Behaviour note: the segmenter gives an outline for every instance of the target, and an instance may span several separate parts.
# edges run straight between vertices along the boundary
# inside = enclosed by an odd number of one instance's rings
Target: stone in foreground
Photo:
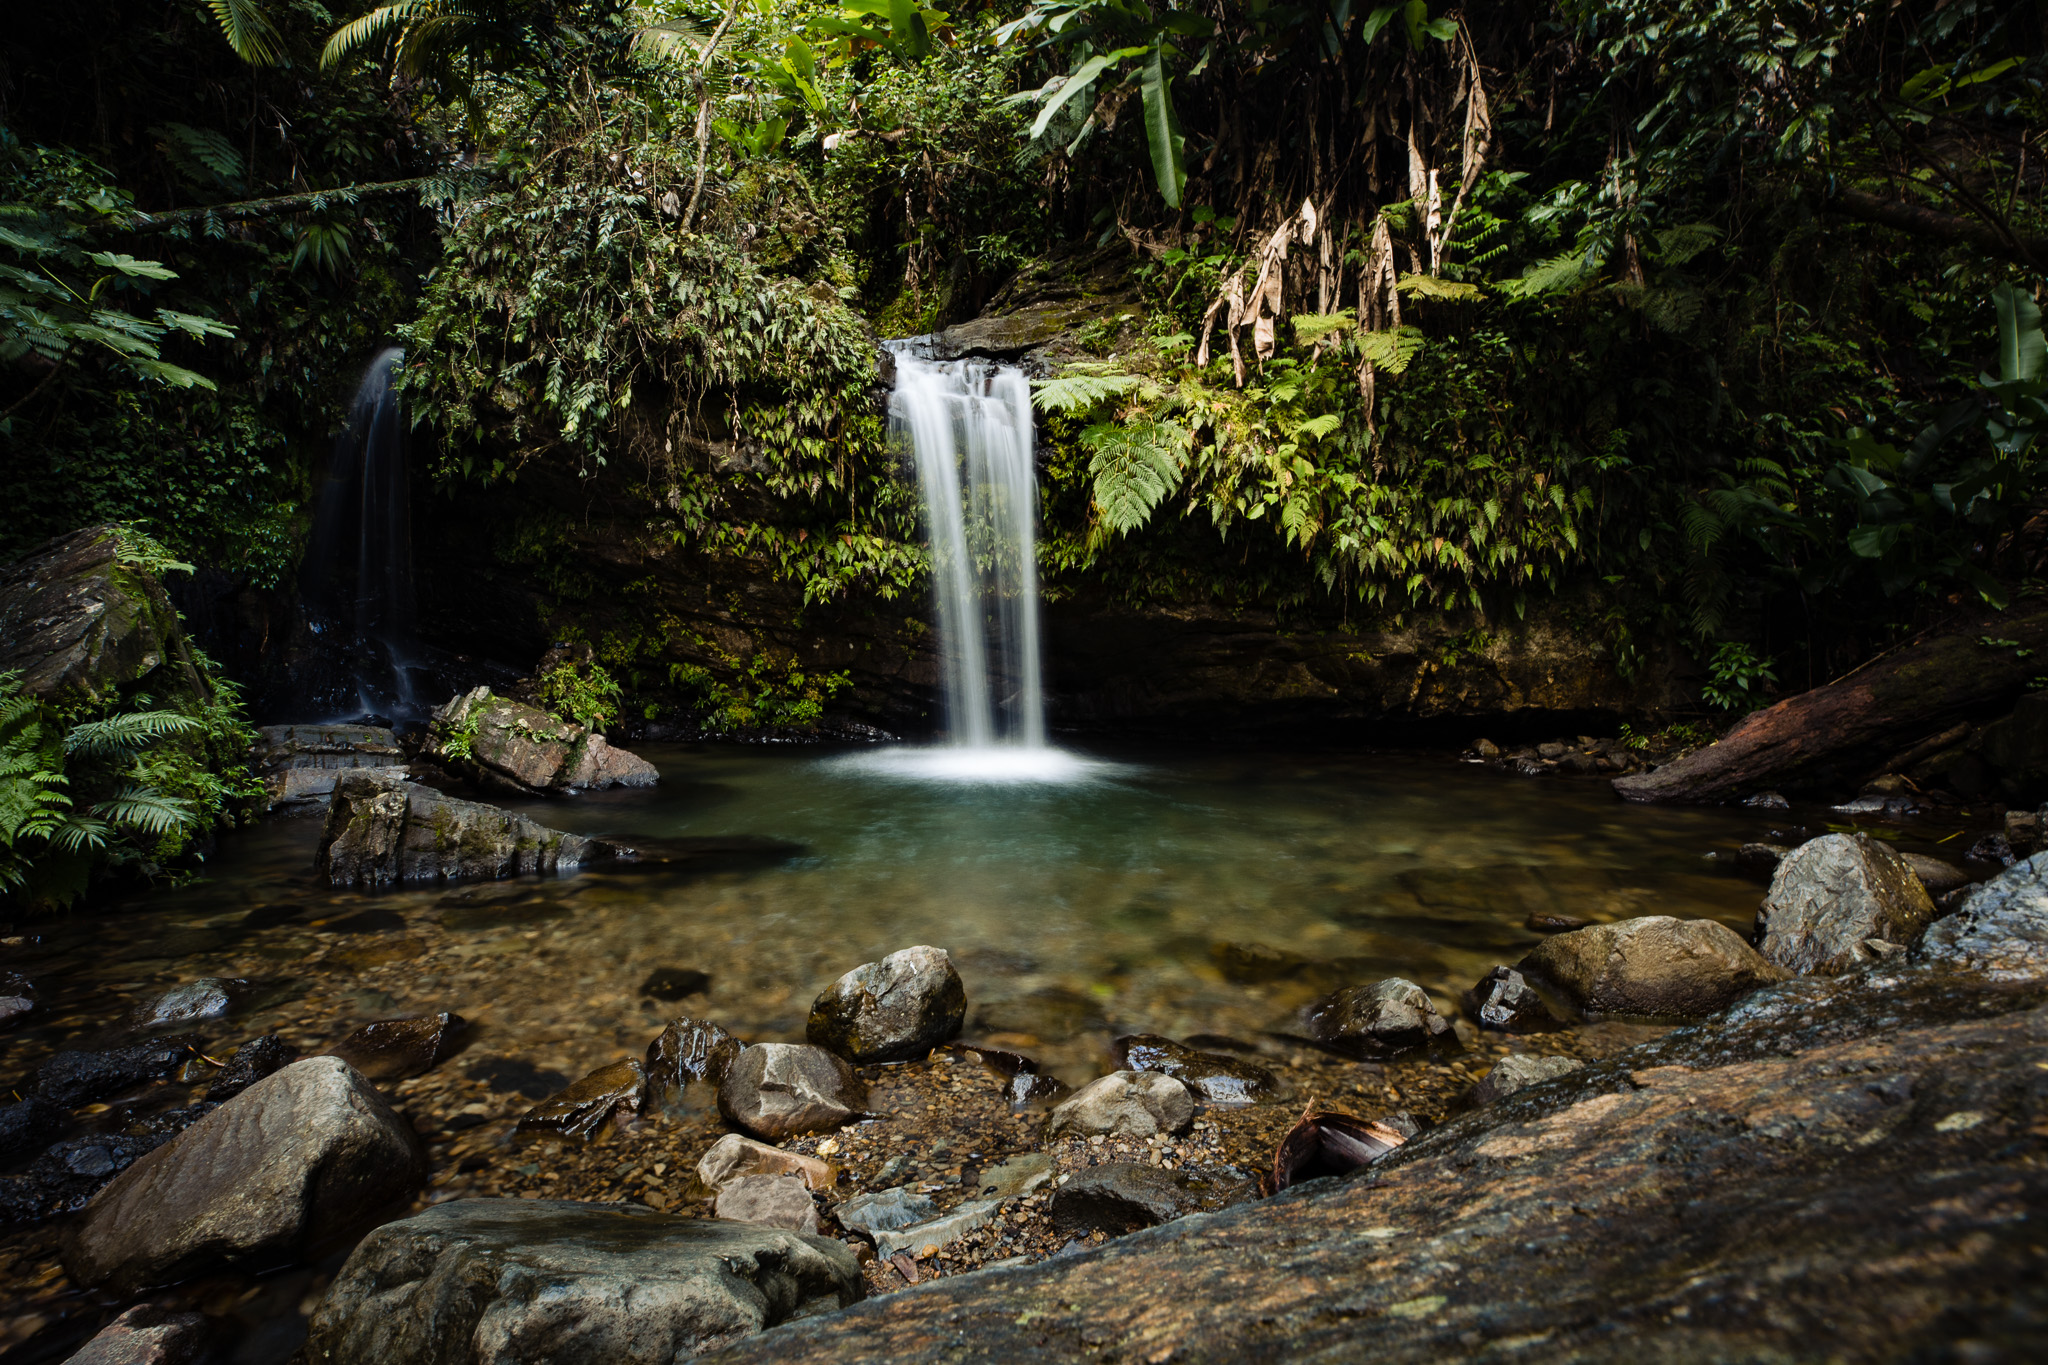
[[[1517,965],[1523,975],[1545,981],[1585,1013],[1697,1019],[1725,1007],[1761,986],[1785,978],[1785,971],[1769,963],[1732,931],[1715,921],[1652,916],[1586,928],[1547,939]]]
[[[959,1033],[967,1011],[964,986],[946,950],[919,944],[849,971],[816,999],[807,1024],[808,1040],[858,1064],[918,1059]]]
[[[1586,1064],[1579,1059],[1562,1056],[1538,1056],[1526,1054],[1512,1054],[1501,1059],[1473,1089],[1470,1095],[1471,1102],[1476,1105],[1488,1104],[1515,1092],[1582,1068]]]
[[[719,1192],[730,1182],[743,1178],[762,1175],[785,1175],[798,1177],[811,1190],[829,1190],[835,1186],[838,1172],[830,1164],[815,1157],[788,1151],[735,1134],[727,1134],[711,1147],[697,1163],[698,1178],[710,1191]]]
[[[681,1111],[707,1092],[711,1102],[744,1045],[716,1024],[680,1017],[674,1020],[648,1045],[645,1064],[648,1091],[644,1107],[651,1112]]]
[[[1272,1072],[1256,1063],[1225,1053],[1195,1049],[1160,1035],[1142,1034],[1118,1038],[1114,1046],[1126,1069],[1168,1075],[1184,1083],[1193,1094],[1208,1104],[1223,1106],[1240,1106],[1278,1098],[1282,1088]]]
[[[763,1175],[740,1176],[727,1182],[718,1192],[714,1206],[715,1217],[727,1220],[774,1227],[815,1234],[820,1230],[816,1206],[802,1178],[795,1175]]]
[[[769,1143],[835,1128],[859,1118],[867,1099],[865,1088],[845,1061],[820,1047],[790,1044],[760,1044],[745,1048],[733,1063],[718,1093],[720,1111],[728,1122]]]
[[[1046,1122],[1045,1135],[1048,1141],[1068,1134],[1146,1137],[1160,1133],[1179,1133],[1190,1125],[1194,1111],[1194,1097],[1182,1082],[1164,1074],[1118,1070],[1089,1083],[1053,1109]]]
[[[1933,918],[1936,910],[1921,879],[1900,856],[1883,843],[1862,835],[1831,834],[1799,846],[1778,862],[1769,892],[1757,913],[1757,948],[1765,959],[1792,972],[1835,975],[1871,960],[1870,940],[1910,947]]]
[[[1510,1033],[1538,1032],[1558,1028],[1559,1022],[1519,972],[1504,966],[1495,966],[1464,996],[1465,1003],[1481,1028]]]
[[[336,782],[314,866],[332,885],[377,888],[406,883],[501,879],[518,875],[547,874],[631,854],[616,845],[550,829],[522,816],[481,803],[455,799],[404,778],[401,770],[358,769],[344,772]]]
[[[863,1295],[858,1263],[843,1243],[757,1225],[633,1212],[629,1207],[560,1200],[452,1200],[369,1233],[353,1252],[312,1319],[304,1358],[322,1365],[443,1365],[447,1362],[545,1362],[549,1365],[671,1365],[784,1322],[848,1306]]]
[[[868,1233],[871,1237],[879,1233],[898,1231],[932,1219],[937,1215],[937,1207],[930,1199],[916,1193],[911,1187],[901,1186],[874,1193],[857,1195],[835,1206],[834,1215],[844,1228]]]
[[[1256,1183],[1248,1178],[1228,1179],[1188,1170],[1170,1171],[1144,1164],[1118,1162],[1088,1168],[1076,1173],[1052,1195],[1050,1212],[1054,1226],[1064,1233],[1083,1234],[1098,1231],[1115,1236],[1164,1223],[1191,1213],[1209,1211],[1257,1197]]]
[[[198,1359],[207,1345],[207,1323],[200,1314],[170,1312],[149,1303],[129,1308],[94,1336],[84,1347],[66,1360],[63,1365],[185,1365]]]
[[[877,1230],[872,1233],[878,1254],[885,1258],[904,1252],[920,1260],[989,1223],[1001,1206],[1001,1199],[988,1198],[966,1201],[941,1217],[898,1230]]]
[[[598,1134],[608,1120],[638,1113],[645,1090],[645,1073],[640,1063],[629,1058],[595,1070],[560,1092],[535,1103],[520,1119],[515,1130],[520,1136],[552,1136],[586,1142]]]
[[[1995,979],[2032,978],[2048,973],[2048,851],[2016,864],[1969,894],[1956,914],[1938,921],[1926,932],[1917,955],[1928,962],[1983,971]]]
[[[218,1267],[257,1271],[292,1262],[330,1238],[346,1233],[419,1183],[426,1163],[416,1136],[362,1076],[336,1058],[312,1058],[284,1068],[251,1086],[127,1169],[87,1206],[65,1251],[65,1265],[75,1280],[126,1294]]]
[[[1452,1025],[1439,1014],[1429,996],[1417,984],[1393,977],[1370,985],[1346,988],[1311,1007],[1305,1016],[1308,1035],[1320,1045],[1345,1054],[1370,1059],[1390,1058],[1452,1037]]]

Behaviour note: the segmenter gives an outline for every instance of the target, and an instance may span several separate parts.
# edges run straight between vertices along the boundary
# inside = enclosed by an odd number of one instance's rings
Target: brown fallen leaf
[[[1405,1137],[1386,1124],[1339,1113],[1314,1111],[1311,1107],[1278,1145],[1269,1181],[1274,1194],[1293,1183],[1328,1175],[1341,1175],[1368,1165],[1404,1143]]]
[[[908,1284],[913,1285],[920,1283],[922,1276],[915,1260],[906,1253],[899,1252],[891,1255],[888,1259],[889,1263],[904,1279]]]

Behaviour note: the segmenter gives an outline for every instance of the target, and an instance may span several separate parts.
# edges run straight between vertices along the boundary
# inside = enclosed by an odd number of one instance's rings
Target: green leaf
[[[158,262],[141,260],[122,254],[103,252],[92,252],[89,257],[96,263],[127,276],[164,281],[178,279],[178,274]]]
[[[1399,12],[1398,6],[1384,6],[1373,11],[1362,23],[1360,33],[1361,42],[1370,44],[1387,25]]]
[[[1993,291],[1993,300],[1998,315],[2000,380],[2006,384],[2027,387],[2039,382],[2043,372],[2044,344],[2040,309],[2029,294],[2007,282]]]
[[[1171,422],[1134,422],[1091,426],[1081,434],[1081,444],[1092,452],[1090,472],[1094,479],[1094,500],[1104,522],[1114,533],[1125,534],[1145,524],[1155,507],[1179,487],[1182,473],[1178,452],[1186,446],[1187,432]]]
[[[1450,281],[1437,276],[1411,274],[1399,277],[1396,287],[1400,293],[1428,299],[1451,300],[1468,300],[1479,297],[1480,291],[1476,285]]]
[[[1059,111],[1075,98],[1085,93],[1113,58],[1117,58],[1124,54],[1104,54],[1090,58],[1065,79],[1047,100],[1034,123],[1029,135],[1032,140],[1040,138]]]
[[[1182,159],[1183,139],[1171,98],[1170,81],[1164,70],[1164,38],[1153,41],[1145,61],[1141,87],[1149,146],[1158,187],[1168,207],[1179,209],[1186,175]]]

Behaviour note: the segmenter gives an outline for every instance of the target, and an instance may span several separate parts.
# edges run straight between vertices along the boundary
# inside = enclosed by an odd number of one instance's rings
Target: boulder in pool
[[[1758,952],[1770,962],[1795,973],[1836,975],[1874,959],[1872,941],[1909,947],[1935,917],[1935,907],[1921,878],[1903,858],[1883,843],[1862,835],[1831,834],[1805,843],[1781,858],[1756,919]]]
[[[1304,1014],[1308,1035],[1321,1046],[1346,1055],[1375,1060],[1394,1057],[1454,1037],[1452,1026],[1437,1010],[1427,993],[1415,983],[1393,977],[1374,984],[1343,989],[1310,1007]]]
[[[1194,1213],[1211,1211],[1257,1197],[1257,1182],[1244,1177],[1228,1178],[1190,1170],[1167,1170],[1139,1163],[1113,1162],[1080,1170],[1052,1194],[1049,1211],[1054,1227],[1063,1233],[1084,1235],[1096,1231],[1115,1237]]]
[[[1048,1141],[1065,1136],[1105,1135],[1142,1137],[1184,1131],[1193,1120],[1194,1097],[1184,1083],[1164,1074],[1123,1070],[1110,1073],[1086,1085],[1050,1111],[1044,1132]]]
[[[727,1121],[758,1138],[770,1142],[835,1129],[860,1117],[867,1100],[865,1088],[845,1061],[820,1047],[792,1044],[759,1044],[746,1047],[733,1063],[718,1093],[720,1111]]]
[[[1519,962],[1517,971],[1544,982],[1584,1013],[1672,1018],[1700,1018],[1724,1008],[1762,986],[1785,978],[1790,974],[1766,960],[1738,935],[1716,921],[1653,916],[1594,926],[1548,938]]]
[[[494,880],[518,875],[547,874],[632,854],[612,843],[550,829],[528,818],[481,803],[456,799],[410,781],[400,769],[358,769],[344,772],[336,781],[314,866],[334,886],[378,888],[407,883]]]
[[[1560,1023],[1519,972],[1504,966],[1495,966],[1464,996],[1464,1003],[1481,1028],[1510,1033],[1538,1032],[1558,1028]]]
[[[558,719],[541,709],[478,687],[451,700],[437,711],[429,729],[428,745],[432,756],[490,787],[521,794],[618,787],[656,786],[658,774],[654,766],[628,751],[612,746],[603,735],[574,722]]]
[[[203,977],[168,989],[138,1004],[130,1013],[130,1024],[139,1029],[155,1029],[185,1026],[224,1018],[252,992],[251,982],[240,978]]]
[[[129,1308],[87,1342],[83,1348],[68,1358],[63,1365],[187,1365],[202,1358],[208,1344],[209,1328],[205,1318],[198,1313],[176,1312],[149,1303]]]
[[[963,984],[946,950],[919,944],[849,971],[816,999],[807,1022],[808,1041],[859,1064],[918,1059],[959,1033],[966,1014],[966,998]]]
[[[789,1229],[807,1233],[817,1233],[820,1229],[816,1206],[804,1180],[796,1175],[759,1174],[739,1177],[728,1182],[718,1190],[714,1204],[714,1215],[720,1219]]]
[[[446,1011],[430,1015],[378,1021],[359,1027],[330,1050],[373,1081],[394,1081],[424,1074],[458,1050],[469,1024],[462,1016]]]
[[[567,1201],[472,1199],[446,1202],[369,1233],[350,1256],[310,1321],[305,1358],[326,1365],[441,1365],[445,1362],[546,1362],[550,1365],[666,1365],[702,1355],[783,1322],[849,1306],[864,1294],[858,1263],[843,1242],[755,1224],[673,1217],[620,1206]]]
[[[560,1092],[535,1104],[519,1121],[515,1131],[522,1136],[556,1136],[584,1142],[599,1134],[606,1122],[616,1116],[629,1117],[639,1112],[646,1089],[645,1070],[639,1062],[628,1059],[597,1069]]]
[[[77,1282],[125,1295],[222,1267],[253,1273],[294,1262],[309,1250],[350,1231],[419,1184],[426,1160],[412,1128],[395,1114],[368,1081],[338,1058],[322,1057],[297,1062],[257,1082],[136,1162],[95,1197],[77,1224],[63,1256],[67,1270]]]
[[[221,1103],[238,1095],[255,1083],[297,1060],[298,1050],[276,1034],[260,1036],[241,1045],[214,1076],[204,1097],[207,1103]]]
[[[736,1180],[759,1175],[788,1175],[798,1177],[810,1190],[829,1190],[837,1184],[838,1172],[831,1164],[818,1158],[784,1150],[737,1134],[726,1134],[699,1159],[696,1168],[699,1180],[710,1190],[717,1192]]]

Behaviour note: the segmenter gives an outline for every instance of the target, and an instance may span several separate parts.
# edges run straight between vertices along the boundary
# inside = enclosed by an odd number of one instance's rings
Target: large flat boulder
[[[1874,959],[1873,943],[1911,946],[1935,916],[1935,907],[1922,880],[1898,853],[1866,835],[1831,834],[1805,843],[1781,859],[1757,916],[1757,950],[1769,961],[1792,972],[1838,974]]]
[[[414,1132],[363,1077],[337,1058],[323,1057],[297,1062],[259,1081],[130,1166],[87,1206],[65,1248],[64,1263],[75,1281],[127,1295],[218,1267],[257,1271],[283,1265],[354,1227],[415,1187],[425,1172],[425,1158]]]
[[[291,804],[329,798],[341,772],[356,768],[396,768],[403,760],[394,732],[387,728],[349,724],[294,724],[261,727],[251,757],[274,804]]]
[[[561,1201],[476,1199],[447,1202],[371,1232],[354,1250],[311,1320],[305,1358],[323,1365],[450,1365],[454,1362],[545,1362],[554,1365],[672,1365],[790,1320],[839,1309],[862,1298],[859,1264],[842,1242],[754,1224],[664,1216],[626,1206]]]
[[[1598,925],[1550,937],[1524,957],[1517,968],[1524,976],[1549,984],[1583,1013],[1696,1019],[1722,1009],[1764,984],[1782,979],[1788,973],[1765,960],[1736,934],[1716,921],[1653,916]]]
[[[2048,974],[2048,852],[2042,852],[2020,862],[1970,893],[1956,913],[1937,922],[1926,932],[1916,955],[1926,962],[1978,970],[1998,979],[2015,978],[2028,979]]]
[[[618,845],[549,828],[523,816],[490,805],[450,797],[407,779],[403,770],[353,769],[337,776],[316,861],[316,869],[335,886],[380,887],[404,883],[499,879],[519,875],[551,873],[631,854]]]
[[[20,672],[22,694],[55,703],[101,703],[143,683],[160,705],[188,699],[211,699],[211,690],[195,665],[172,603],[156,576],[127,552],[119,528],[101,525],[58,538],[0,572],[0,672]]]
[[[613,787],[646,787],[658,783],[656,768],[636,755],[611,745],[603,735],[538,708],[494,693],[487,687],[478,687],[451,700],[436,713],[428,735],[433,756],[492,786],[522,794]]]

